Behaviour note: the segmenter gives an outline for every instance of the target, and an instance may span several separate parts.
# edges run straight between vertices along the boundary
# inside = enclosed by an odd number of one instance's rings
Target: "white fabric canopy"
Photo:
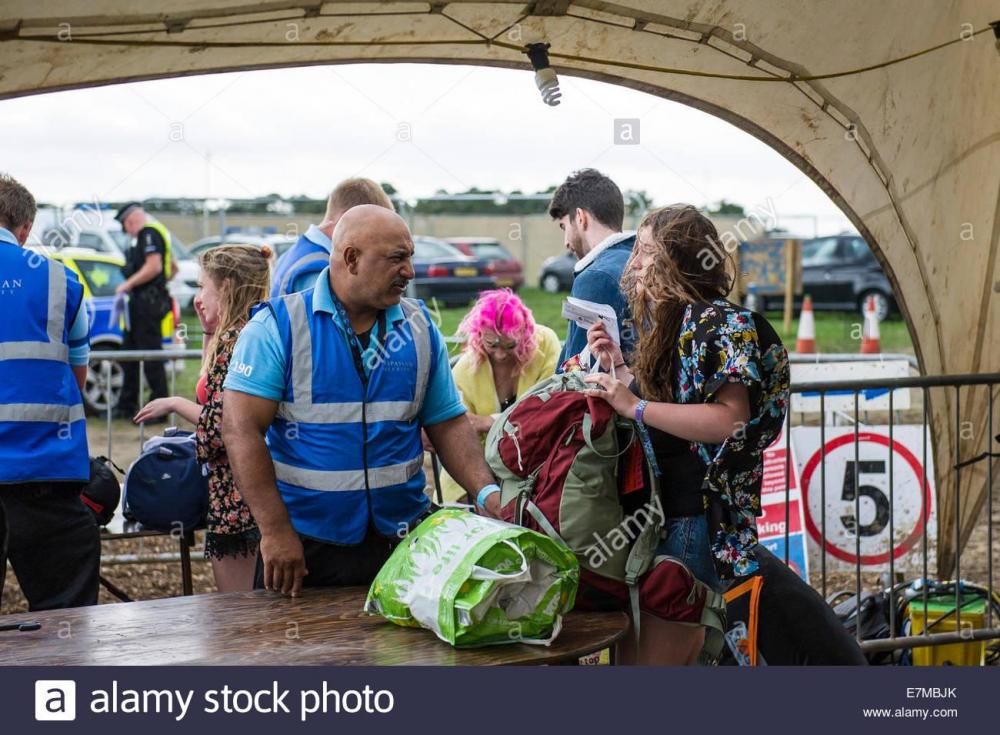
[[[377,3],[173,0],[166,11],[151,11],[147,3],[124,0],[12,0],[4,3],[0,20],[0,98],[107,83],[226,70],[361,61],[419,61],[529,67],[520,47],[535,41],[549,42],[556,71],[618,83],[710,111],[765,141],[807,173],[844,210],[879,255],[892,282],[914,339],[923,372],[930,375],[1000,370],[1000,280],[996,256],[1000,237],[1000,61],[988,23],[1000,19],[1000,8],[993,0],[840,0],[836,2],[705,0],[609,3],[592,1]],[[955,517],[953,464],[957,455],[968,458],[986,450],[986,390],[963,391],[961,427],[955,425],[955,396],[952,390],[932,394],[931,410],[939,496],[939,555],[944,575],[953,563]],[[960,518],[964,537],[971,529],[986,493],[983,463],[962,473]]]

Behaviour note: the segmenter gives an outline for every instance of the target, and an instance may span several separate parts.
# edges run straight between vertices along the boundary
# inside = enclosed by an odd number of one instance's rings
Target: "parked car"
[[[578,258],[572,253],[568,251],[560,255],[549,257],[543,262],[539,277],[539,284],[542,289],[550,293],[557,293],[561,291],[570,291],[574,280],[574,268]]]
[[[436,299],[448,306],[464,306],[476,298],[480,292],[497,287],[488,261],[466,255],[447,242],[435,238],[416,236],[413,240],[415,249],[413,268],[416,275],[410,286],[410,295],[426,300]]]
[[[193,299],[198,290],[198,282],[200,275],[200,267],[196,258],[185,245],[172,236],[171,240],[173,257],[176,263],[177,271],[168,283],[168,290],[182,311],[186,311],[192,308]]]
[[[259,246],[266,244],[275,251],[275,260],[294,245],[296,240],[280,234],[257,235],[240,232],[231,232],[224,235],[219,235],[203,238],[191,244],[188,249],[192,256],[196,257],[206,250],[224,244],[243,244]]]
[[[83,229],[71,240],[71,246],[85,248],[108,254],[124,256],[131,245],[131,238],[120,227],[115,221],[109,227],[96,227]]]
[[[170,283],[171,294],[178,302],[182,310],[188,310],[198,289],[198,280],[200,276],[200,269],[197,257],[206,251],[224,244],[243,244],[257,246],[268,245],[275,253],[271,262],[272,270],[278,258],[294,245],[295,240],[279,234],[249,234],[239,231],[208,237],[196,241],[190,245],[178,252],[178,274]]]
[[[35,224],[28,242],[35,247],[43,247],[50,252],[72,247],[87,249],[96,252],[119,256],[123,256],[132,242],[129,236],[123,232],[117,222],[80,225],[76,220],[67,219],[56,222],[49,221],[41,225]]]
[[[92,351],[120,349],[123,341],[121,324],[110,320],[116,287],[124,281],[121,269],[125,262],[123,257],[82,248],[67,247],[52,253],[45,253],[53,259],[61,262],[77,274],[84,289],[84,302],[90,321],[90,342]],[[116,407],[123,381],[123,372],[119,362],[92,359],[89,368],[83,398],[86,410],[90,413],[105,413],[110,398],[112,408]],[[175,301],[175,309],[161,321],[164,348],[172,348],[176,322],[180,318]],[[109,368],[111,373],[110,390],[105,385],[105,372]],[[169,370],[173,364],[168,363]]]
[[[802,293],[811,295],[815,310],[856,310],[862,312],[869,296],[873,296],[878,319],[882,320],[898,309],[891,286],[874,254],[864,239],[857,235],[844,234],[804,241],[802,248]],[[765,300],[765,309],[781,309],[783,298],[775,296],[768,296]],[[795,298],[797,310],[801,305],[801,295]]]
[[[40,249],[45,245],[44,236],[47,232],[57,230],[60,228],[64,218],[60,209],[49,206],[40,206],[37,209],[33,223],[27,239],[26,246],[33,249]]]
[[[516,292],[525,282],[523,266],[521,262],[495,238],[475,237],[452,237],[445,240],[466,255],[489,260],[498,287],[509,287]]]

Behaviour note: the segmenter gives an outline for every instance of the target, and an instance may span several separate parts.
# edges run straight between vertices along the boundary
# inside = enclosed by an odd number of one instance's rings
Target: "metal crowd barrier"
[[[976,374],[819,382],[805,382],[793,385],[784,435],[786,455],[785,478],[785,563],[789,559],[791,462],[791,419],[796,395],[810,393],[819,395],[821,418],[819,422],[821,460],[819,466],[821,495],[820,499],[821,515],[820,536],[824,543],[827,538],[826,497],[826,397],[830,391],[853,392],[854,458],[853,462],[855,566],[855,598],[858,608],[857,640],[866,653],[979,640],[1000,639],[1000,627],[994,627],[993,604],[993,458],[1000,456],[994,449],[994,388],[1000,381],[1000,373]],[[862,566],[860,522],[861,482],[859,400],[862,391],[888,389],[888,423],[889,441],[888,462],[889,516],[888,589],[894,591],[897,578],[895,564],[895,533],[896,510],[894,492],[893,432],[895,427],[894,390],[902,388],[920,389],[922,399],[922,489],[927,483],[929,390],[934,388],[953,389],[955,400],[955,457],[951,470],[954,474],[955,607],[954,614],[956,631],[930,634],[926,627],[921,635],[897,636],[896,601],[892,594],[889,600],[889,637],[863,641],[861,635],[860,613],[862,590]],[[985,511],[987,524],[987,598],[985,608],[985,625],[981,628],[962,628],[961,531],[961,470],[983,459],[987,462]],[[962,388],[985,386],[988,392],[986,446],[985,451],[974,457],[962,459],[960,438],[962,427]],[[921,553],[923,570],[922,599],[924,621],[928,621],[928,551],[926,494],[921,491],[922,503]],[[827,554],[820,551],[822,596],[827,599]],[[943,476],[943,467],[937,474]]]
[[[145,384],[144,365],[146,361],[155,361],[168,362],[176,360],[202,359],[202,351],[194,349],[168,350],[115,350],[93,351],[90,356],[92,361],[101,361],[105,386],[107,438],[107,457],[112,458],[112,421],[114,406],[111,399],[112,393],[111,362],[138,362],[138,396],[143,397]],[[170,370],[170,396],[176,395],[176,370]],[[139,424],[139,448],[144,442],[144,424]],[[171,413],[170,422],[171,426],[176,426],[176,417]]]

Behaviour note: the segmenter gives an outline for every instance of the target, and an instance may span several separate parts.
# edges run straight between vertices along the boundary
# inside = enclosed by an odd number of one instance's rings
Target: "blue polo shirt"
[[[225,388],[279,402],[285,394],[287,360],[277,323],[270,309],[265,308],[257,312],[240,333],[229,366],[239,368],[229,370],[224,384]],[[423,426],[434,425],[466,413],[466,409],[453,380],[449,364],[447,349],[439,330],[432,324],[429,333],[431,341],[431,368],[424,403],[417,417]],[[337,324],[346,340],[347,334],[333,301],[330,290],[329,267],[318,274],[313,299],[313,313],[324,312]],[[362,356],[365,371],[379,360],[370,360],[379,336],[379,327],[377,319],[371,331],[369,347]],[[386,324],[391,325],[406,318],[398,304],[386,310]]]
[[[90,348],[89,339],[90,323],[85,305],[81,302],[81,306],[71,324],[68,333],[68,346],[69,350],[68,357],[69,364],[76,367],[88,365]],[[16,238],[9,230],[0,227],[0,243],[6,243],[21,247]],[[63,266],[66,271],[68,279],[79,280],[75,272]],[[56,261],[52,261],[57,265],[61,265]]]

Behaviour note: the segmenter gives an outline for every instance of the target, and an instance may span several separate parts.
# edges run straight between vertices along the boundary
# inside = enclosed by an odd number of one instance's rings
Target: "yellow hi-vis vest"
[[[169,281],[172,276],[172,261],[171,238],[170,234],[166,227],[161,223],[147,219],[145,226],[153,229],[159,233],[163,239],[165,244],[165,250],[163,260],[163,272],[165,280]]]

